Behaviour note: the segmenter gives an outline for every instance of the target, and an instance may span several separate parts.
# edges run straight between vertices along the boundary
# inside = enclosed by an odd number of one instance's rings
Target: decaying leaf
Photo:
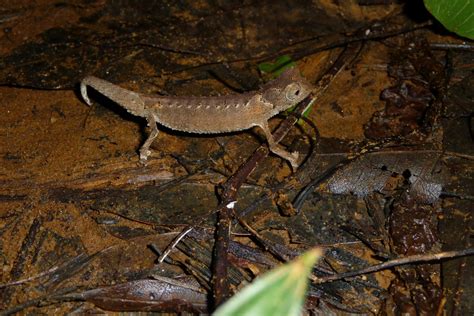
[[[95,289],[87,291],[81,294],[82,298],[105,310],[124,311],[143,311],[178,312],[187,311],[197,313],[202,313],[207,311],[207,298],[206,294],[199,291],[195,285],[190,285],[182,281],[160,277],[159,281],[150,279],[133,281],[112,286]]]
[[[438,168],[437,164],[440,154],[435,151],[385,151],[365,155],[339,170],[328,180],[328,187],[331,192],[337,194],[346,194],[351,193],[363,198],[371,192],[378,192],[387,193],[397,188],[390,188],[392,180],[396,177],[402,177],[408,184],[411,195],[421,201],[429,203],[433,202],[440,196],[442,189],[442,177]]]
[[[294,261],[279,267],[267,273],[237,294],[226,303],[216,310],[215,315],[224,316],[263,315],[300,315],[308,285],[308,277],[314,264],[323,255],[320,249],[315,248],[307,252]]]

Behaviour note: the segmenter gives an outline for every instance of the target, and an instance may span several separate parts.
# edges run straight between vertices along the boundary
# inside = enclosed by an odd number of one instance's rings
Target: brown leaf
[[[82,293],[83,298],[88,301],[93,303],[99,307],[106,310],[121,311],[143,311],[180,312],[185,311],[197,313],[201,313],[206,312],[207,301],[205,293],[200,292],[194,284],[190,285],[182,281],[161,277],[159,281],[150,279],[133,281],[112,286],[90,290]]]
[[[394,189],[391,185],[397,177],[403,177],[409,184],[411,195],[423,202],[432,203],[440,196],[442,188],[441,176],[434,172],[439,153],[432,151],[385,151],[365,155],[339,170],[328,180],[328,187],[331,192],[337,194],[345,194],[352,193],[360,197],[364,197],[373,191],[391,194],[389,193],[398,186],[396,184]]]

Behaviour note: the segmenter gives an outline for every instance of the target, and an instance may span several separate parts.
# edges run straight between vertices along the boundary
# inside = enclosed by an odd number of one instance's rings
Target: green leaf
[[[217,309],[213,315],[218,316],[249,316],[253,315],[292,316],[300,315],[306,294],[308,283],[308,277],[316,261],[321,257],[322,253],[320,249],[314,248],[299,257],[293,261],[276,268],[264,274],[239,292]]]
[[[271,77],[274,78],[278,77],[284,70],[290,67],[292,67],[296,65],[295,63],[289,55],[284,55],[279,57],[273,62],[264,62],[259,64],[258,67],[260,71],[264,73],[271,74]]]
[[[470,39],[474,39],[474,1],[470,0],[424,0],[424,3],[428,11],[447,29],[459,35]]]

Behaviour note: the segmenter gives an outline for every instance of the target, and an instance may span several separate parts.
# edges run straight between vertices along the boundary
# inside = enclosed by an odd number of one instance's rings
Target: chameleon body
[[[140,161],[145,161],[151,153],[149,147],[158,134],[157,123],[174,130],[202,134],[221,133],[245,130],[257,126],[263,130],[271,151],[290,162],[293,168],[297,167],[298,153],[289,153],[275,142],[268,126],[268,119],[300,102],[312,92],[312,86],[302,77],[297,69],[289,68],[280,77],[264,85],[257,91],[213,97],[200,97],[162,96],[137,93],[123,88],[104,80],[90,76],[83,79],[80,86],[81,95],[87,104],[91,104],[87,91],[87,86],[92,88],[118,104],[134,115],[146,118],[151,130],[150,134],[140,150]]]

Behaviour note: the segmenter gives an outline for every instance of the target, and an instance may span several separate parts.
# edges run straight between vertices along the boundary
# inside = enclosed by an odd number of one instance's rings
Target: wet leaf
[[[306,293],[309,273],[310,273],[314,264],[322,255],[321,250],[317,249],[312,249],[304,254],[300,257],[292,262],[279,267],[267,273],[237,294],[215,311],[214,315],[218,316],[245,315],[289,315],[300,315]]]

